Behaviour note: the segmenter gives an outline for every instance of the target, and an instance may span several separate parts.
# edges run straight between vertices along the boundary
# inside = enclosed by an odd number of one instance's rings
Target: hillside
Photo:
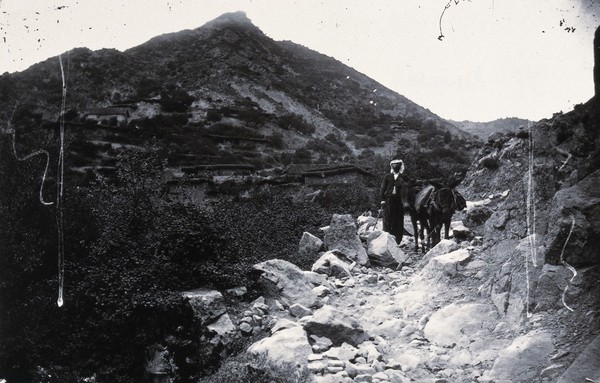
[[[72,153],[66,157],[71,169],[91,171],[113,167],[116,154],[128,148],[154,146],[168,148],[168,155],[176,173],[181,166],[222,163],[247,163],[261,168],[280,167],[293,163],[372,162],[373,155],[394,156],[398,147],[403,148],[402,155],[431,162],[430,170],[442,172],[465,170],[474,149],[472,137],[431,112],[336,60],[289,41],[278,42],[267,37],[242,13],[230,13],[222,16],[196,29],[158,36],[141,45],[122,52],[106,49],[94,51],[84,48],[77,48],[60,56],[65,69],[67,91],[65,115],[73,143]],[[40,126],[54,129],[61,113],[61,75],[59,58],[53,57],[20,73],[6,74],[0,77],[0,115],[21,133]]]
[[[513,117],[507,118],[498,119],[493,121],[485,122],[459,121],[449,121],[452,123],[458,128],[470,134],[475,138],[481,141],[486,141],[491,134],[498,133],[517,132],[521,129],[526,129],[533,123],[527,120]]]
[[[197,29],[160,36],[127,51],[77,49],[35,65],[23,72],[0,76],[0,218],[0,381],[37,383],[116,382],[347,382],[532,382],[599,380],[597,362],[585,363],[599,343],[598,268],[600,149],[600,97],[515,132],[497,133],[483,144],[432,113],[331,58],[293,43],[271,41],[241,13],[225,15]],[[456,171],[466,171],[458,189],[470,203],[454,216],[453,237],[428,255],[415,251],[410,235],[398,246],[391,236],[378,230],[376,215],[381,205],[376,191],[393,155],[402,156],[412,177],[448,177]],[[61,62],[66,80],[66,99],[62,97]],[[270,376],[269,364],[284,376]]]

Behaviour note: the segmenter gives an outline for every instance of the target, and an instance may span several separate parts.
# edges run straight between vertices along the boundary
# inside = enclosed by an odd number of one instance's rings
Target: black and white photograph
[[[600,0],[189,0],[0,0],[0,383],[600,383]]]

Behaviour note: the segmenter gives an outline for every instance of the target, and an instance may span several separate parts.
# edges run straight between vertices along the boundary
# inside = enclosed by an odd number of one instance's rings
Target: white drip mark
[[[531,128],[531,124],[529,122],[529,153],[528,176],[527,205],[527,233],[531,251],[531,257],[534,267],[537,267],[536,224],[535,194],[535,181],[533,176],[534,170],[534,145],[535,147],[534,136]]]
[[[40,155],[46,155],[46,162],[44,171],[39,191],[39,198],[40,202],[44,205],[52,205],[54,202],[48,202],[44,201],[43,194],[43,190],[48,170],[50,157],[48,151],[44,150],[38,150],[27,155],[23,157],[19,157],[16,150],[16,135],[15,130],[11,128],[11,121],[18,106],[18,102],[12,112],[11,118],[8,122],[6,132],[7,133],[11,134],[12,142],[12,148],[14,157],[19,161],[25,161],[35,156]]]
[[[569,264],[564,260],[564,253],[568,242],[574,229],[575,225],[575,218],[573,214],[571,214],[571,227],[568,235],[561,251],[560,258],[562,264],[570,270],[573,274],[572,278],[569,281],[569,283],[572,283],[574,279],[577,275],[576,269]],[[561,299],[564,306],[569,310],[573,312],[574,310],[566,304],[565,300],[565,296],[569,286],[568,284],[564,288]]]
[[[531,256],[531,261],[534,267],[537,267],[537,254],[536,231],[535,220],[536,222],[535,195],[535,181],[533,176],[534,168],[534,138],[531,123],[528,123],[529,140],[528,155],[527,193],[526,198],[526,213],[527,239]],[[526,309],[527,317],[530,318],[533,314],[529,311],[530,301],[530,290],[529,267],[529,259],[528,252],[525,250],[525,262],[526,284]]]
[[[58,165],[56,211],[57,230],[58,240],[58,296],[57,303],[58,307],[63,306],[64,276],[64,235],[63,228],[64,224],[63,215],[63,204],[62,204],[64,188],[64,135],[66,103],[66,99],[67,89],[64,70],[61,55],[58,56],[60,65],[62,82],[62,98],[60,118],[60,143],[58,159]]]

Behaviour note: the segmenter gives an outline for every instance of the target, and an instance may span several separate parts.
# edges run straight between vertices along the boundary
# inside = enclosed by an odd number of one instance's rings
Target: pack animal
[[[449,187],[436,187],[434,191],[432,192],[429,203],[427,205],[427,213],[431,229],[432,245],[434,246],[440,242],[442,226],[444,226],[444,238],[448,240],[451,221],[454,211],[461,210],[467,205],[463,197],[456,191]]]
[[[430,227],[426,202],[433,187],[430,185],[423,188],[419,188],[416,182],[407,177],[402,181],[404,181],[402,189],[402,199],[405,213],[409,214],[413,228],[415,247],[415,251],[419,252],[419,237],[421,241],[422,252],[425,253],[431,244],[430,237]],[[425,232],[427,232],[427,238],[425,238]]]

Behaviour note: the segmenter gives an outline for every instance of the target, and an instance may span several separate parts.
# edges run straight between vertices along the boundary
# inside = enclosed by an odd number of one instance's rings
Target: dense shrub
[[[286,130],[295,130],[302,134],[310,135],[316,131],[316,128],[311,124],[305,121],[301,115],[293,113],[289,113],[283,115],[278,118],[278,123],[280,127]]]
[[[183,89],[175,85],[171,84],[167,84],[161,89],[160,94],[160,103],[161,109],[165,112],[170,113],[174,112],[179,113],[185,113],[194,101],[194,97],[190,95]]]
[[[488,157],[484,159],[483,158],[482,165],[486,168],[492,170],[498,169],[499,167],[499,163],[497,159],[492,157]]]

